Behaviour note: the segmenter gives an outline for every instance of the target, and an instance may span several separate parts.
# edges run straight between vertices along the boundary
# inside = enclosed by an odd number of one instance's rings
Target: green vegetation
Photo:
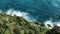
[[[15,16],[8,15],[4,13],[0,13],[0,34],[53,34],[53,32],[60,33],[60,27],[56,26],[51,29],[47,29],[49,28],[47,27],[42,23],[38,22],[30,22],[26,21],[23,17],[21,17],[14,15]],[[50,25],[47,26],[52,27]],[[58,29],[57,30],[57,28],[58,28]]]

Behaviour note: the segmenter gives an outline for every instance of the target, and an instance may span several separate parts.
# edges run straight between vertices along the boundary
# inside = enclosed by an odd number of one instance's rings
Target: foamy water
[[[11,16],[14,16],[14,13],[16,16],[20,16],[27,20],[27,21],[35,21],[35,19],[31,19],[31,17],[29,16],[29,13],[26,12],[18,11],[17,10],[9,9],[9,10],[8,9],[6,13],[9,15],[11,14]],[[12,13],[12,14],[11,14]]]
[[[52,26],[48,28],[52,29],[54,26],[55,25],[60,26],[60,22],[52,22],[52,20],[47,20],[49,21],[45,21],[44,23],[46,26],[47,27],[49,26],[46,24],[50,24]]]

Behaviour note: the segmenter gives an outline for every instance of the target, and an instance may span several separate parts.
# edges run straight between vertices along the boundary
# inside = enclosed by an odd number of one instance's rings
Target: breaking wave
[[[52,25],[50,26],[53,27],[54,27],[54,25],[60,26],[60,22],[53,22],[52,20],[48,20],[43,23],[48,27],[47,23],[48,24]]]
[[[6,13],[9,15],[11,14],[11,16],[14,16],[14,13],[16,16],[20,16],[27,20],[27,21],[35,21],[35,19],[31,19],[31,17],[29,16],[29,13],[26,12],[18,11],[17,10],[9,9],[9,10],[8,9]],[[12,14],[11,14],[12,13]]]

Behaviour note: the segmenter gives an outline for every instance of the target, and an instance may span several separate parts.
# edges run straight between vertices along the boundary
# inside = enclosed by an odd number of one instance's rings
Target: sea
[[[40,21],[42,23],[47,24],[51,24],[51,25],[55,24],[59,26],[60,26],[60,0],[0,0],[0,12],[6,12],[7,14],[11,14],[11,12],[13,17],[15,13],[17,16],[21,16],[28,21],[32,22],[36,21]]]

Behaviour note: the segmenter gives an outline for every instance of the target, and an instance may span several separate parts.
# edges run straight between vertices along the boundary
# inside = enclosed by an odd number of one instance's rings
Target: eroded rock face
[[[26,21],[23,17],[21,17],[14,15],[15,16],[8,15],[5,13],[0,13],[0,34],[42,34],[43,32],[43,34],[47,31],[47,27],[43,24],[39,22],[34,23],[36,22],[30,22]]]
[[[8,15],[5,13],[0,13],[0,34],[60,34],[60,27],[58,26],[53,25],[55,26],[51,29],[48,28],[52,26],[48,24],[48,27],[45,26],[45,24],[38,22],[30,22],[26,21],[23,17],[21,17],[14,15],[15,16]]]

